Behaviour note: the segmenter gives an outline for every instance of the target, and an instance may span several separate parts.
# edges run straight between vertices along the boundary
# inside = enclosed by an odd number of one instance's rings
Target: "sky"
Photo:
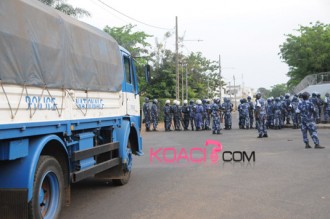
[[[162,42],[167,31],[174,32],[176,15],[178,19],[178,29],[179,37],[184,36],[183,46],[179,51],[187,55],[191,52],[201,52],[208,60],[217,61],[221,55],[222,76],[225,82],[233,84],[233,77],[238,85],[244,83],[244,86],[256,89],[263,87],[268,89],[277,84],[286,83],[289,79],[286,75],[289,68],[280,58],[279,51],[279,46],[285,42],[286,38],[285,34],[295,34],[300,25],[309,26],[311,22],[319,21],[326,24],[330,24],[330,0],[204,0],[200,1],[192,0],[166,0],[161,1],[153,0],[129,0],[121,1],[99,0],[66,0],[75,7],[80,7],[87,10],[91,13],[91,17],[79,19],[85,22],[102,29],[107,25],[111,27],[119,27],[129,24],[136,25],[134,31],[141,31],[154,36],[148,40],[153,46],[156,38]],[[167,48],[175,51],[175,34],[167,42]],[[120,14],[116,10],[143,23],[137,22]],[[115,9],[111,9],[101,3],[101,1]]]

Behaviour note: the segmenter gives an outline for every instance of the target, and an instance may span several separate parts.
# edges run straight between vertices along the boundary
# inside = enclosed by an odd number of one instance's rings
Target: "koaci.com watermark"
[[[223,148],[221,142],[213,140],[205,140],[205,147],[194,147],[189,149],[188,151],[184,148],[176,149],[178,148],[170,147],[159,148],[155,150],[152,147],[150,150],[150,163],[153,164],[154,162],[161,163],[169,164],[182,162],[191,163],[206,163],[208,159],[207,158],[207,146],[213,146],[211,153],[209,156],[210,161],[214,164],[218,163],[219,159],[219,155]],[[255,150],[248,154],[246,151],[223,151],[221,157],[223,162],[248,162],[253,161],[254,163],[256,159]]]

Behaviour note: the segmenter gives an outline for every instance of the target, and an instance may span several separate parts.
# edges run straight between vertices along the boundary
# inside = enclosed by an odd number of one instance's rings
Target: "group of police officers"
[[[320,122],[321,114],[323,108],[325,122],[330,119],[330,98],[328,92],[323,101],[318,93],[313,93],[311,99],[308,91],[292,97],[288,94],[275,98],[271,97],[266,100],[262,98],[260,93],[256,93],[256,98],[254,102],[250,96],[241,100],[237,108],[239,115],[239,129],[246,129],[254,128],[253,125],[255,121],[255,127],[258,131],[258,138],[268,137],[267,129],[280,129],[284,127],[284,123],[289,124],[292,120],[293,128],[301,128],[305,148],[311,148],[307,135],[307,131],[309,132],[316,148],[325,148],[320,145],[315,124]],[[189,105],[187,100],[183,100],[183,105],[180,105],[180,101],[174,100],[171,105],[170,100],[167,99],[163,108],[165,132],[173,130],[177,131],[186,130],[212,130],[212,134],[221,134],[221,120],[224,120],[224,129],[229,130],[232,128],[232,117],[233,105],[229,98],[224,97],[222,104],[219,98],[214,98],[213,101],[206,99],[194,101],[190,100]],[[157,131],[159,112],[157,99],[154,99],[150,105],[149,98],[145,98],[143,109],[146,131],[151,131],[151,122],[155,131]]]

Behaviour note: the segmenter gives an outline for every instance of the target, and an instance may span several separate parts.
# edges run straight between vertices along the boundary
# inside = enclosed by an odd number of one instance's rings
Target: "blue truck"
[[[70,203],[70,185],[90,177],[111,179],[116,186],[128,183],[132,169],[132,155],[143,155],[142,148],[140,109],[137,74],[133,58],[128,51],[121,47],[111,36],[96,28],[65,15],[35,0],[1,0],[0,5],[0,218],[58,218],[63,206]]]

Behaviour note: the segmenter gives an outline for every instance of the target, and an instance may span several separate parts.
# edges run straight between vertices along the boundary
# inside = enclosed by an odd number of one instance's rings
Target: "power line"
[[[150,27],[159,29],[168,30],[173,30],[173,28],[169,29],[171,28],[165,28],[152,25],[148,24],[144,22],[142,22],[138,20],[123,13],[114,8],[100,0],[97,0],[101,3],[107,7],[126,17],[134,21]]]
[[[91,0],[91,2],[106,12],[110,13],[110,14],[123,22],[126,23],[129,21],[127,20],[126,20],[116,14],[108,8],[106,8],[99,4],[101,3],[97,2],[97,0]]]

